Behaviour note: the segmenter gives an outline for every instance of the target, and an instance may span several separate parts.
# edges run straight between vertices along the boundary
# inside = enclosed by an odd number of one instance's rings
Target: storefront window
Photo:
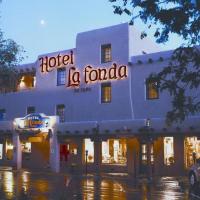
[[[23,142],[21,145],[22,148],[22,152],[25,153],[31,153],[31,143],[29,142]]]
[[[142,144],[141,148],[141,152],[142,156],[141,154],[142,158],[141,156],[142,160],[142,164],[146,165],[147,163],[147,152],[148,154],[147,149],[147,144]],[[153,144],[149,145],[151,146],[150,149],[150,161],[152,165],[154,162],[154,155]]]
[[[93,163],[94,161],[94,142],[89,139],[85,139],[84,141],[85,145],[85,162],[87,157],[87,162],[89,163]],[[87,151],[87,155],[86,157],[86,153]]]
[[[126,165],[127,161],[126,155],[127,149],[126,140],[124,139],[110,139],[106,141],[103,141],[102,144],[102,163],[107,164],[115,164]]]
[[[6,148],[5,146],[6,152],[6,156],[7,160],[12,160],[13,158],[13,145],[10,141],[6,141]]]
[[[186,137],[184,141],[184,148],[185,152],[184,153],[185,167],[188,168],[195,163],[196,159],[199,159],[200,157],[200,138],[194,137]]]
[[[142,151],[142,164],[147,164],[147,145],[146,144],[142,144],[142,148],[141,146],[142,150],[141,153]]]
[[[77,144],[71,143],[70,146],[70,150],[71,154],[76,155],[77,155],[77,148],[78,148]]]
[[[150,159],[152,164],[154,163],[154,152],[153,143],[151,146],[151,153],[150,157],[151,155]]]
[[[174,138],[172,137],[165,137],[164,140],[164,164],[168,166],[172,165],[174,162]]]
[[[0,160],[2,160],[3,156],[3,144],[0,144]]]

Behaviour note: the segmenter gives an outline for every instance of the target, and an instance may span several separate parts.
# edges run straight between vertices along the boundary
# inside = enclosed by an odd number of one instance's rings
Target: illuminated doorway
[[[194,137],[186,137],[184,141],[184,159],[185,167],[186,169],[190,167],[194,164],[195,160],[200,158],[200,138]]]
[[[140,171],[139,169],[141,175],[142,174],[147,174],[148,172],[148,145],[147,147],[148,143],[143,142],[140,147]],[[153,170],[154,160],[154,153],[153,144],[150,144],[150,161],[152,170]]]

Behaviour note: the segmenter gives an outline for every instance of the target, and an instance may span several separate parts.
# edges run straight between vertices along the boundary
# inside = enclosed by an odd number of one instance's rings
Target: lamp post
[[[151,155],[151,150],[152,136],[150,135],[151,133],[150,134],[151,121],[148,117],[146,120],[146,125],[145,123],[147,134],[147,161],[148,179],[151,180],[152,178],[152,170]]]

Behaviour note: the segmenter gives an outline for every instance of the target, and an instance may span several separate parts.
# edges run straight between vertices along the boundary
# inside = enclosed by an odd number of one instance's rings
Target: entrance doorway
[[[141,142],[140,151],[140,166],[139,170],[140,174],[147,175],[148,173],[148,146],[147,147],[148,143],[147,142],[143,142],[142,144]],[[153,174],[154,166],[154,153],[153,144],[150,144],[150,166]]]
[[[22,154],[22,166],[23,168],[34,169],[42,169],[49,168],[50,150],[50,144],[48,139],[41,135],[35,135],[37,136],[30,137],[26,139],[21,140]]]

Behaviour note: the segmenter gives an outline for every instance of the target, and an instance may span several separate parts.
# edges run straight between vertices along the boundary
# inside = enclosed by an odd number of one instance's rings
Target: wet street
[[[180,200],[199,199],[189,197],[189,191],[187,187],[185,188],[184,186],[180,187],[177,180],[174,178],[168,178],[168,177],[157,180],[150,184],[144,182],[136,183],[129,181],[125,178],[105,177],[104,175],[100,178],[96,176],[82,176],[84,177],[76,176],[69,176],[69,175],[49,173],[21,171],[19,172],[14,172],[10,170],[0,170],[0,200],[15,199],[22,200],[26,199],[43,200],[74,200],[83,200],[88,200],[92,199],[99,200],[109,199],[120,200]]]

